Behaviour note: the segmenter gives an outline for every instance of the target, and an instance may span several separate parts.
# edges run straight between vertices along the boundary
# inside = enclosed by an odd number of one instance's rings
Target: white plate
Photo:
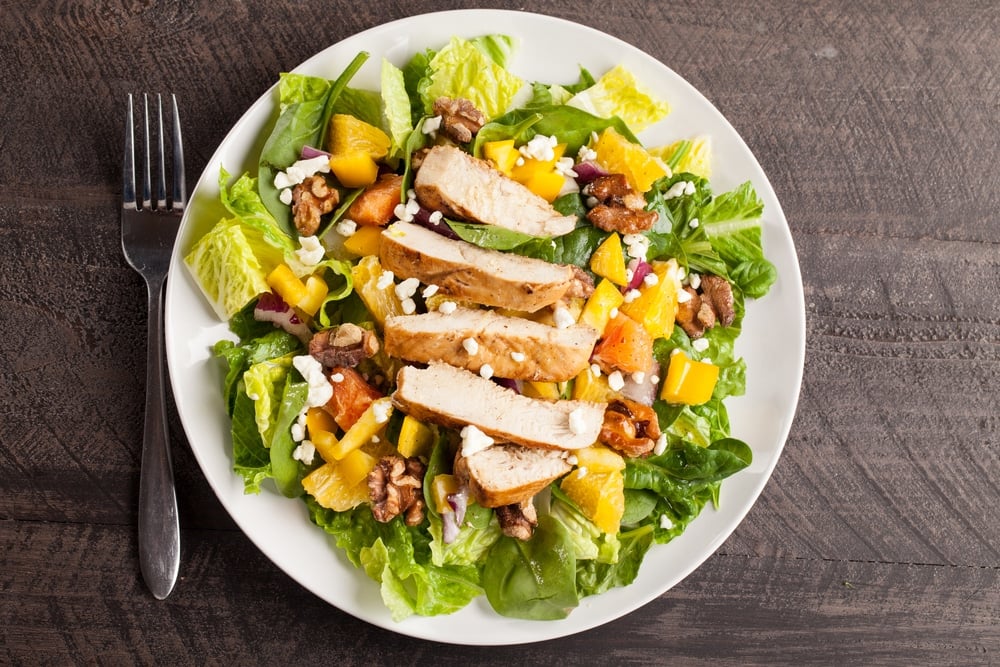
[[[747,396],[727,402],[734,436],[749,442],[754,452],[753,465],[723,483],[720,510],[706,509],[684,534],[668,544],[652,546],[633,585],[586,599],[565,620],[544,622],[507,619],[494,614],[483,597],[454,615],[393,622],[382,602],[376,584],[350,565],[324,532],[309,522],[305,505],[268,490],[257,496],[243,494],[242,480],[233,473],[228,421],[220,392],[220,372],[210,354],[210,345],[227,334],[181,262],[194,241],[222,216],[217,184],[220,165],[235,175],[253,169],[275,105],[272,88],[249,109],[223,141],[194,189],[174,252],[166,298],[166,339],[169,370],[178,412],[195,455],[214,491],[241,529],[276,565],[314,594],[358,618],[399,633],[442,642],[478,645],[514,644],[551,639],[592,628],[633,611],[676,585],[722,545],[755,502],[778,460],[794,416],[803,368],[805,325],[802,286],[792,238],[777,198],[758,162],[732,126],[698,91],[666,66],[632,46],[593,29],[551,17],[513,11],[463,10],[416,16],[373,28],[329,47],[295,68],[299,72],[334,79],[360,50],[372,55],[351,85],[376,89],[382,56],[401,66],[418,50],[441,47],[452,35],[509,34],[520,40],[511,69],[526,79],[560,84],[576,81],[581,64],[597,75],[621,62],[672,105],[670,117],[641,134],[644,144],[653,146],[696,135],[710,135],[713,143],[713,189],[720,193],[750,179],[764,202],[764,242],[766,254],[777,267],[779,279],[765,299],[749,304],[738,349],[748,364]]]

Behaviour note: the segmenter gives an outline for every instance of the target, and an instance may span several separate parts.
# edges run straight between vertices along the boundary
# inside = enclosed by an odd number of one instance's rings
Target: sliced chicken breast
[[[522,318],[502,316],[493,311],[460,308],[448,315],[436,310],[425,314],[388,317],[384,329],[384,346],[388,355],[422,363],[441,361],[478,373],[488,364],[494,377],[539,381],[563,381],[575,377],[589,365],[590,356],[599,334],[589,326],[578,324],[561,329]]]
[[[575,266],[564,265],[483,248],[463,241],[449,239],[418,225],[399,221],[383,231],[379,248],[379,257],[383,266],[402,278],[414,277],[429,285],[437,285],[440,293],[481,304],[533,313],[568,296],[588,296],[594,289],[588,276]]]
[[[546,200],[494,168],[490,162],[475,157],[454,146],[435,146],[424,156],[414,179],[414,188],[418,201],[427,208],[441,211],[445,216],[495,225],[535,236],[551,237],[564,235],[574,229],[577,221],[575,216],[564,216],[554,209]]]
[[[392,397],[393,405],[416,418],[458,429],[470,424],[498,442],[510,442],[530,447],[576,450],[589,446],[596,442],[602,428],[606,404],[572,400],[548,401],[526,397],[469,371],[443,363],[432,363],[425,368],[405,366],[397,373],[397,388]]]
[[[524,502],[570,471],[573,466],[567,462],[565,451],[542,449],[509,444],[493,446],[470,455],[456,457],[454,473],[469,489],[476,502],[484,507],[496,508]]]

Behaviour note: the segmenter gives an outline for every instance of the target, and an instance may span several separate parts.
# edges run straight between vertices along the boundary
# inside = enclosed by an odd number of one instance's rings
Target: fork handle
[[[163,367],[163,316],[162,301],[163,279],[149,285],[147,364],[144,429],[140,476],[138,525],[140,568],[146,584],[157,599],[165,599],[171,592],[179,572],[180,546],[178,511],[169,445]]]

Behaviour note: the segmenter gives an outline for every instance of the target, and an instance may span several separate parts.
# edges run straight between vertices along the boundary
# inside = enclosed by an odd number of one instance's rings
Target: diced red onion
[[[461,525],[464,521],[466,511],[468,504],[468,491],[467,487],[463,486],[455,493],[446,495],[446,498],[453,511],[444,513],[442,516],[443,527],[442,534],[442,539],[445,544],[450,544],[457,538]]]
[[[300,152],[300,157],[303,159],[310,159],[321,156],[330,157],[330,153],[314,147],[306,145],[304,145]]]
[[[269,322],[291,334],[308,344],[312,334],[309,328],[296,314],[293,309],[278,296],[268,291],[260,296],[254,310],[254,319],[258,321]]]
[[[622,395],[629,399],[645,405],[651,406],[655,400],[658,387],[658,384],[651,381],[652,376],[659,376],[661,371],[660,366],[656,359],[651,357],[649,366],[647,370],[643,375],[643,383],[637,383],[632,374],[623,374],[624,385],[621,391]]]
[[[514,391],[519,394],[521,393],[521,389],[520,384],[517,380],[507,378],[493,377],[493,381],[497,384],[503,387]]]
[[[642,259],[631,259],[627,267],[632,271],[632,278],[626,287],[626,291],[638,288],[642,283],[644,278],[652,272],[652,268],[649,263]]]
[[[452,240],[460,240],[460,238],[442,218],[438,222],[433,222],[430,217],[434,212],[422,206],[414,215],[412,222],[426,228]]]
[[[584,185],[588,184],[600,176],[608,175],[608,172],[595,162],[591,161],[584,161],[573,166],[573,170],[577,175],[576,180],[579,184]]]

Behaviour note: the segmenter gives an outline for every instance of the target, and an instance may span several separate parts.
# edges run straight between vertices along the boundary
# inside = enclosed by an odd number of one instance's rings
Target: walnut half
[[[475,107],[471,101],[460,98],[439,97],[433,104],[433,113],[441,117],[441,129],[448,137],[457,143],[469,143],[473,137],[485,124],[486,119],[482,112]]]
[[[661,433],[655,411],[650,407],[629,399],[613,399],[607,406],[599,439],[613,449],[628,457],[639,457],[648,455],[653,449]]]
[[[331,188],[323,176],[317,174],[309,177],[295,186],[292,192],[292,209],[295,227],[302,236],[312,236],[317,232],[321,220],[321,216],[332,211],[339,202],[339,193],[335,188]]]
[[[537,513],[531,498],[529,498],[522,502],[498,507],[494,510],[503,533],[508,536],[519,540],[526,541],[530,539],[538,522]]]
[[[658,219],[658,213],[645,210],[646,202],[642,195],[631,188],[624,174],[615,173],[597,177],[584,188],[584,194],[594,198],[598,202],[587,214],[588,220],[597,227],[605,231],[615,231],[625,234],[639,233],[650,229]]]
[[[389,455],[381,458],[374,468],[369,474],[367,480],[373,516],[377,521],[387,523],[402,513],[406,525],[415,526],[420,524],[424,517],[424,503],[422,489],[422,481],[427,468],[418,458],[406,458],[396,455]]]

